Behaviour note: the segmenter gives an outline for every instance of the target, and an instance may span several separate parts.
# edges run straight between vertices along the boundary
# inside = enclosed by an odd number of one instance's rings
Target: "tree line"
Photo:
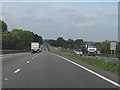
[[[62,37],[58,37],[56,40],[50,39],[52,40],[47,40],[48,43],[53,46],[58,47],[62,47],[68,49],[68,48],[71,49],[80,49],[81,47],[82,46],[86,44],[87,43],[89,42],[82,40],[84,39],[78,39],[74,40],[70,39],[66,40]],[[96,42],[97,51],[98,49],[101,53],[102,54],[107,55],[111,53],[110,48],[110,42],[112,41],[106,40],[102,42]],[[116,53],[116,54],[120,54],[120,42],[117,42]]]
[[[58,37],[57,40],[48,40],[47,42],[51,45],[57,47],[62,47],[68,49],[66,48],[73,49],[80,48],[82,44],[83,46],[84,43],[82,39],[71,40],[73,39],[70,39],[66,40],[62,37]]]
[[[19,29],[13,29],[12,31],[8,31],[7,25],[4,21],[0,21],[0,27],[2,30],[2,49],[17,50],[29,50],[30,48],[30,43],[33,42],[39,42],[41,45],[43,42],[43,41],[42,37],[37,34],[35,34],[32,32],[27,30]]]
[[[29,50],[30,48],[30,43],[33,42],[39,42],[40,44],[44,42],[43,41],[42,37],[37,34],[34,34],[34,33],[27,30],[17,29],[13,29],[12,31],[8,31],[7,24],[3,21],[0,20],[0,31],[3,31],[1,32],[0,33],[0,40],[2,40],[2,49],[20,50]],[[62,47],[68,49],[68,48],[71,49],[76,49],[81,48],[81,46],[86,44],[87,42],[82,39],[78,39],[74,40],[70,39],[66,40],[62,37],[58,37],[56,40],[52,39],[51,40],[47,40],[48,43],[53,46],[58,47]],[[101,51],[102,54],[110,54],[110,41],[106,40],[102,42],[98,42],[96,43],[97,47],[98,50]],[[117,46],[116,50],[117,48],[116,54],[120,54],[120,42],[117,42]],[[1,41],[0,44],[1,46]]]

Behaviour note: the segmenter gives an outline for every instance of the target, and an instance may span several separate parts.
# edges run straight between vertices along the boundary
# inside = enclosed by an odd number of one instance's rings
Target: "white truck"
[[[41,52],[41,50],[39,42],[31,42],[31,53],[37,52],[37,53]]]
[[[85,55],[92,56],[96,56],[97,52],[96,44],[94,43],[88,43],[82,47],[83,54]]]

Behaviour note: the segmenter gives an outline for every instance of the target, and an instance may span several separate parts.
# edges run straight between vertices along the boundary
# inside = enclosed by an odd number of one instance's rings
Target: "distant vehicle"
[[[97,51],[97,54],[100,55],[101,55],[101,51]]]
[[[81,49],[78,49],[74,50],[75,55],[79,55],[82,56],[83,55],[83,51]]]
[[[84,55],[92,56],[96,56],[97,52],[96,44],[94,43],[87,43],[87,44],[82,46],[81,48],[83,52]]]
[[[41,52],[41,48],[39,42],[31,42],[31,53],[37,52],[37,53]]]

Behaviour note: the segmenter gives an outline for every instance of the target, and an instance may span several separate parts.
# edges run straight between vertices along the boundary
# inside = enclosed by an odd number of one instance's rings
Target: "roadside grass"
[[[60,52],[58,53],[56,53],[66,58],[70,59],[79,60],[80,61],[88,64],[99,68],[104,70],[115,74],[120,75],[120,64],[117,62],[112,61],[110,62],[106,62],[102,60],[92,58],[86,57],[84,57],[78,56],[72,53],[68,53]]]

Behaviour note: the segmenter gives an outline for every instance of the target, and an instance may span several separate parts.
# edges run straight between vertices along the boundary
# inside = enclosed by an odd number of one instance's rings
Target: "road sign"
[[[110,50],[116,50],[116,42],[111,42],[110,45]]]

